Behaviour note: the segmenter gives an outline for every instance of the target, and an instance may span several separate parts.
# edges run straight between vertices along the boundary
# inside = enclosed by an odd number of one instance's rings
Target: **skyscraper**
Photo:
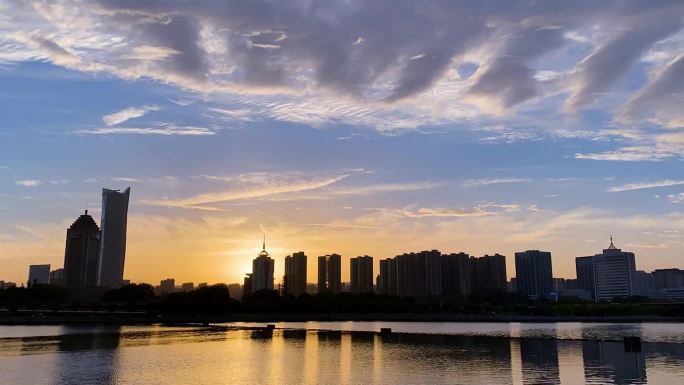
[[[265,236],[262,250],[253,261],[252,268],[252,293],[265,289],[272,290],[274,289],[274,261],[269,255],[265,248]]]
[[[341,289],[341,256],[337,254],[330,254],[332,255],[320,256],[318,258],[318,293],[330,292],[333,293],[340,293]]]
[[[48,284],[50,276],[50,264],[42,264],[40,265],[30,265],[29,270],[28,281],[29,285],[42,284]]]
[[[292,256],[287,256],[285,259],[285,276],[284,280],[285,284],[285,293],[297,297],[305,293],[306,293],[307,267],[307,256],[301,251],[292,254]]]
[[[548,298],[553,291],[553,283],[551,253],[537,250],[527,250],[526,252],[515,252],[515,262],[517,286],[517,292],[524,296],[532,298]]]
[[[98,256],[100,241],[100,231],[92,216],[88,215],[87,209],[69,228],[66,235],[65,257],[64,262],[64,278],[65,286],[73,293],[85,288],[97,286]]]
[[[373,291],[373,258],[367,255],[350,259],[350,286],[352,294],[368,293]]]
[[[102,198],[101,231],[100,243],[99,266],[97,278],[98,285],[102,287],[116,288],[120,287],[123,279],[126,245],[127,217],[130,189],[130,187],[121,192],[118,190],[102,189]]]

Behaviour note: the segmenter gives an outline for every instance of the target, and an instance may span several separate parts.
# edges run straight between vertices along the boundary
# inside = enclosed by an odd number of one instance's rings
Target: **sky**
[[[515,276],[513,253],[531,248],[552,251],[554,277],[575,278],[574,257],[600,253],[613,233],[616,246],[635,253],[638,270],[684,266],[684,3],[680,1],[349,1],[111,1],[0,1],[0,280],[25,282],[29,263],[50,263],[54,269],[63,265],[66,228],[87,208],[99,223],[101,188],[131,188],[125,278],[154,284],[171,276],[178,282],[241,282],[266,233],[268,250],[276,260],[276,281],[283,275],[283,257],[302,249],[309,257],[309,282],[316,282],[316,256],[335,252],[343,255],[343,280],[348,280],[348,257],[368,254],[378,260],[406,252],[431,249],[475,255],[506,254],[508,277]]]

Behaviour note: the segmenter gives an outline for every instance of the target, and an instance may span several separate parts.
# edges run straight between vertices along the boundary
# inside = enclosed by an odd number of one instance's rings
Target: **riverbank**
[[[71,314],[57,313],[42,313],[37,312],[30,314],[0,314],[0,325],[47,325],[70,324],[105,324],[124,325],[169,324],[179,325],[186,324],[212,324],[238,322],[274,322],[343,321],[368,322],[379,321],[402,322],[507,322],[534,323],[578,322],[593,323],[639,323],[648,322],[671,323],[684,323],[684,317],[644,316],[536,316],[499,314],[485,315],[439,314],[245,314],[239,313],[211,316],[204,315],[188,316],[172,316],[150,315],[143,313],[129,313],[121,312],[115,313],[99,312]]]

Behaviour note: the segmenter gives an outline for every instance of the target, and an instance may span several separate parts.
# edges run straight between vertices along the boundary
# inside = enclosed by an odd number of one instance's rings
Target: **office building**
[[[615,247],[611,236],[611,241],[609,247],[603,250],[602,254],[593,255],[592,259],[594,274],[594,283],[595,299],[598,301],[609,301],[617,297],[628,297],[634,295],[635,255],[630,252],[625,252]]]
[[[285,271],[284,282],[285,286],[284,290],[286,294],[296,297],[306,293],[307,267],[307,256],[301,251],[291,254],[293,255],[285,257]]]
[[[53,285],[57,285],[64,286],[64,270],[63,268],[59,268],[50,272],[49,280],[49,284]]]
[[[515,253],[515,262],[517,285],[517,291],[519,294],[529,298],[549,298],[552,292],[554,292],[553,283],[551,254],[550,252],[535,250],[527,250],[527,251]]]
[[[274,261],[269,255],[265,248],[265,236],[262,250],[253,261],[252,266],[252,285],[251,292],[254,293],[261,290],[274,290]]]
[[[38,265],[29,265],[28,285],[30,286],[38,284],[49,284],[50,274],[50,264],[42,264]]]
[[[470,261],[471,267],[471,289],[474,294],[478,294],[498,292],[507,292],[507,282],[505,256],[497,254],[491,256],[487,255],[479,258],[471,257]],[[518,284],[520,280],[516,276]]]
[[[332,255],[320,256],[318,258],[318,294],[326,292],[337,293],[341,293],[341,256],[337,254],[330,254]]]
[[[576,265],[577,289],[583,290],[589,293],[591,298],[594,299],[595,297],[594,278],[594,270],[593,265],[592,256],[585,256],[575,258]]]
[[[102,196],[101,230],[98,277],[97,280],[99,286],[109,288],[117,288],[121,286],[123,278],[126,247],[127,219],[127,215],[129,202],[130,188],[126,188],[122,193],[118,190],[102,189]]]
[[[455,298],[459,297],[464,298],[471,294],[471,285],[470,281],[471,277],[470,258],[468,254],[462,252],[442,255],[442,274],[443,296],[448,297]]]
[[[350,259],[350,289],[352,294],[368,293],[373,291],[373,258],[367,255]]]
[[[65,251],[64,268],[64,279],[65,285],[73,294],[83,289],[97,287],[98,257],[100,246],[100,231],[94,219],[88,213],[85,209],[85,213],[78,218],[67,230]]]

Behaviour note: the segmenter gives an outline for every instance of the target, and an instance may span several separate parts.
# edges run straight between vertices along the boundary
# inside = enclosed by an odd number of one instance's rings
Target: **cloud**
[[[671,203],[684,203],[684,192],[677,194],[672,194],[667,196],[668,201]]]
[[[402,214],[408,217],[414,218],[431,217],[478,217],[496,215],[502,212],[512,212],[520,210],[520,206],[512,204],[483,203],[471,208],[430,208],[406,209],[401,211]]]
[[[616,186],[612,187],[607,190],[609,192],[620,192],[638,190],[645,189],[649,189],[663,187],[668,187],[682,185],[684,184],[684,180],[660,180],[662,181],[648,182],[643,182],[628,184],[620,186]]]
[[[467,181],[463,183],[463,187],[472,187],[489,185],[496,184],[522,183],[527,183],[532,180],[525,178],[495,178],[493,179],[476,179]]]
[[[15,184],[20,186],[27,187],[34,187],[38,186],[42,184],[42,181],[34,179],[24,179],[26,180],[21,180],[15,181]]]
[[[554,103],[564,103],[567,111],[577,110],[611,93],[640,60],[654,50],[661,53],[664,40],[670,52],[681,52],[681,42],[669,38],[681,30],[684,4],[677,1],[606,1],[499,3],[494,7],[486,2],[397,2],[389,0],[336,2],[313,5],[306,1],[278,2],[227,2],[215,0],[160,2],[136,2],[111,0],[20,3],[0,0],[12,15],[0,23],[0,63],[48,61],[55,65],[90,73],[108,73],[126,80],[147,79],[228,101],[254,99],[248,107],[254,114],[239,112],[235,119],[264,117],[313,124],[353,123],[386,131],[461,121],[484,115],[511,113],[518,106],[555,97]],[[658,77],[679,79],[665,74],[673,64],[651,59],[639,70],[657,75],[649,80],[657,90]],[[142,114],[139,107],[132,107],[105,123],[115,125]],[[669,107],[657,117],[666,125],[678,124],[677,110]],[[644,88],[639,100],[665,100]],[[477,69],[471,76],[461,76],[459,70],[465,63]],[[637,79],[634,89],[644,85]],[[678,73],[676,65],[668,72]]]
[[[684,114],[681,107],[684,103],[684,54],[680,54],[662,68],[655,72],[649,82],[625,103],[618,111],[618,121],[629,123],[643,119],[647,119],[654,123],[670,128],[684,128]]]
[[[627,29],[621,29],[605,43],[600,45],[588,56],[580,62],[568,77],[567,82],[571,93],[564,105],[565,110],[573,111],[584,105],[594,102],[602,94],[611,90],[611,86],[633,65],[637,62],[652,44],[674,33],[682,27],[681,14],[666,14],[658,12],[661,16],[657,21],[642,23]]]
[[[74,132],[75,134],[98,135],[149,135],[180,136],[206,136],[215,135],[216,131],[206,127],[186,126],[178,126],[169,124],[157,127],[113,127],[99,128],[79,130]]]
[[[328,186],[348,177],[349,173],[332,177],[311,179],[308,180],[302,179],[283,182],[281,181],[267,185],[243,189],[238,189],[202,194],[180,199],[145,200],[143,203],[156,206],[173,207],[197,209],[217,209],[213,204],[225,202],[262,198],[277,195],[313,190]]]
[[[160,108],[156,106],[144,106],[142,107],[130,107],[108,115],[103,116],[102,121],[108,126],[118,125],[119,124],[132,119],[144,116],[147,112],[154,111],[158,111]]]
[[[140,179],[128,177],[116,177],[112,178],[113,181],[124,182],[135,183],[140,182]]]

